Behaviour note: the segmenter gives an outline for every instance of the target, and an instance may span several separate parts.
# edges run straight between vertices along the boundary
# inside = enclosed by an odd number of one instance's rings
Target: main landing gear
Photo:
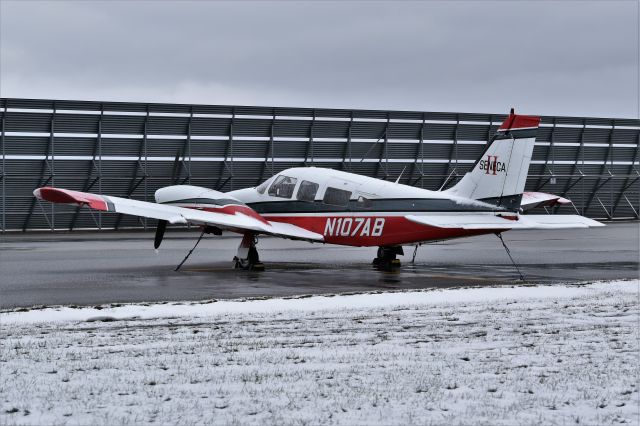
[[[237,253],[233,260],[235,269],[240,269],[256,271],[264,271],[264,264],[260,261],[257,249],[256,248],[257,239],[253,233],[246,232],[238,248]]]
[[[257,239],[255,235],[250,232],[246,232],[243,236],[243,238],[237,251],[237,254],[234,258],[234,266],[236,269],[240,269],[256,271],[264,271],[264,266],[259,257],[256,247]],[[175,272],[179,270],[193,252],[203,237],[205,233],[210,233],[216,235],[221,235],[223,231],[218,228],[207,226],[202,229],[201,233],[195,244],[182,261],[175,269]],[[161,234],[159,238],[156,235],[156,241],[163,239]],[[164,229],[162,229],[162,234],[164,233]],[[158,242],[155,247],[159,246]]]
[[[383,269],[394,269],[399,268],[401,264],[400,260],[395,257],[398,255],[404,255],[402,246],[382,246],[378,248],[376,259],[375,257],[372,263],[376,268]]]

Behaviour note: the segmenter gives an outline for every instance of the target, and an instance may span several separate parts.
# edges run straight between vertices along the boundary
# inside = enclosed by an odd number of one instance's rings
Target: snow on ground
[[[640,422],[639,343],[640,309],[638,280],[565,286],[464,289],[267,300],[118,306],[103,308],[59,308],[0,313],[0,424],[113,424],[117,423],[314,424],[603,424]]]

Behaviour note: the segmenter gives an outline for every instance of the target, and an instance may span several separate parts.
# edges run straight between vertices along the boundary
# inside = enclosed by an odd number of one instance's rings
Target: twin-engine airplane
[[[583,228],[604,225],[580,215],[521,215],[523,211],[534,206],[570,202],[564,198],[542,193],[523,193],[540,118],[535,116],[517,115],[512,110],[481,157],[472,168],[455,186],[443,191],[432,191],[331,169],[311,167],[286,169],[258,186],[224,193],[206,188],[184,185],[168,186],[155,192],[155,203],[49,187],[38,188],[33,193],[38,199],[88,207],[92,209],[158,219],[155,247],[159,247],[167,224],[194,224],[202,227],[202,233],[221,234],[223,230],[243,234],[235,259],[235,268],[262,269],[256,246],[256,236],[262,234],[291,239],[351,246],[379,246],[374,264],[389,267],[400,265],[395,255],[403,254],[402,246],[416,245],[432,241],[503,232],[513,229]]]

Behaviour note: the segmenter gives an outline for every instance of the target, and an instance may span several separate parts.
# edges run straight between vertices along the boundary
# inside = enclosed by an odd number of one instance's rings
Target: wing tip
[[[88,205],[92,209],[103,211],[109,211],[109,204],[102,196],[94,194],[46,186],[38,188],[33,191],[33,194],[37,199],[62,204],[74,204],[80,206]]]

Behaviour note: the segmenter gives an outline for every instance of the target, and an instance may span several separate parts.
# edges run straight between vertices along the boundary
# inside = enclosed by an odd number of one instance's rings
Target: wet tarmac
[[[240,238],[206,236],[180,272],[172,271],[197,240],[198,232],[168,231],[159,253],[153,251],[153,232],[8,233],[0,237],[0,309],[39,305],[92,305],[108,303],[194,300],[270,296],[282,296],[465,286],[504,285],[519,284],[518,275],[498,239],[490,235],[426,245],[419,248],[414,263],[410,263],[414,249],[406,247],[401,269],[393,272],[376,270],[370,265],[377,248],[353,248],[266,238],[259,240],[258,249],[267,269],[263,272],[233,270],[232,260]],[[638,278],[638,265],[640,224],[636,222],[612,223],[603,228],[543,231],[511,231],[502,235],[529,283],[548,283]]]

